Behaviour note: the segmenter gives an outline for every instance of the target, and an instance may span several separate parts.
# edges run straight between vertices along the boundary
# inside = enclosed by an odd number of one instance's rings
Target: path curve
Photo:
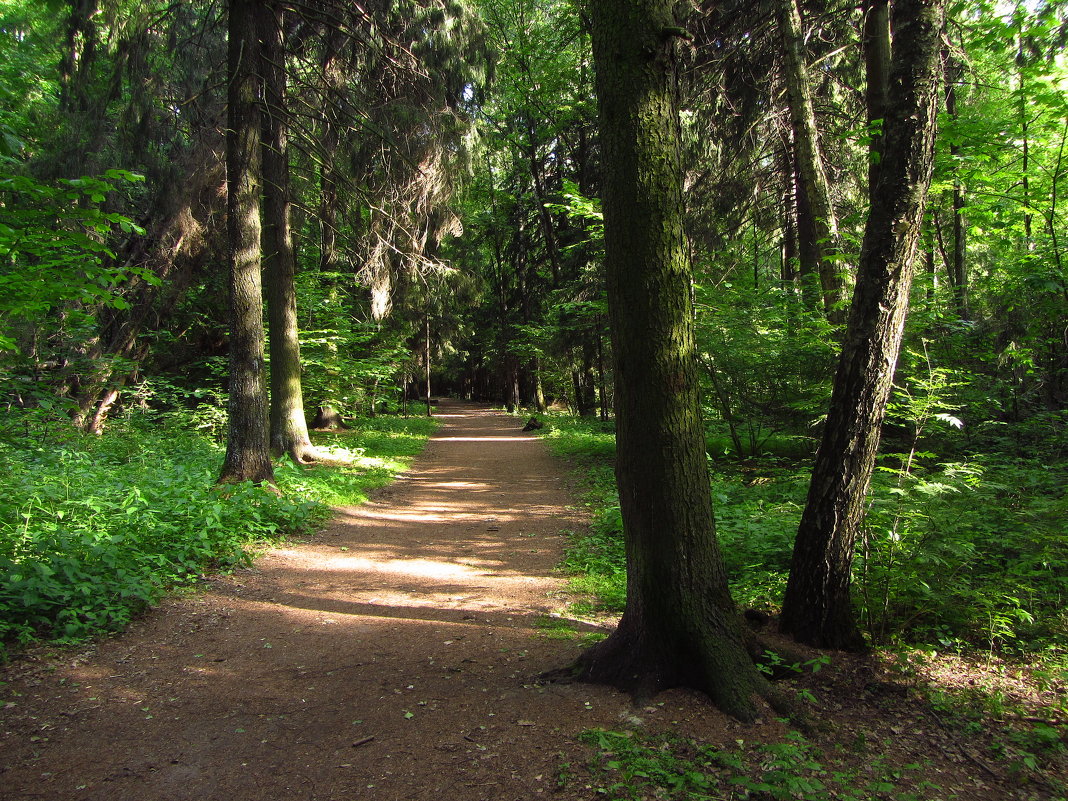
[[[13,698],[0,720],[0,799],[92,799],[98,801],[417,799],[448,801],[589,797],[589,790],[556,787],[561,762],[583,757],[574,737],[588,726],[618,726],[634,717],[626,698],[604,687],[539,685],[534,678],[575,658],[577,642],[546,637],[536,623],[564,605],[562,580],[554,571],[564,543],[562,532],[584,524],[555,462],[538,439],[522,433],[517,419],[475,405],[443,402],[437,411],[443,425],[410,470],[365,506],[340,509],[333,523],[311,542],[272,550],[249,569],[211,582],[208,592],[168,602],[121,635],[80,653],[19,661],[7,671],[5,697]],[[663,703],[646,713],[665,713]]]

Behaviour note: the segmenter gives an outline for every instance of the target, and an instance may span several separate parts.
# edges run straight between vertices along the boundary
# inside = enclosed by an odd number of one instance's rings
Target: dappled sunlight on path
[[[443,425],[415,466],[364,506],[340,509],[334,524],[311,546],[277,550],[259,563],[275,600],[302,608],[359,609],[361,614],[375,614],[376,606],[479,610],[506,609],[547,612],[559,604],[552,598],[559,590],[559,579],[552,573],[562,543],[560,531],[578,525],[575,514],[562,503],[561,479],[537,438],[523,435],[514,419],[476,407],[464,407],[446,403],[440,416]]]
[[[577,731],[620,719],[628,700],[605,687],[541,685],[536,677],[575,658],[578,641],[543,637],[544,626],[567,602],[562,580],[555,572],[567,531],[583,524],[543,443],[519,431],[522,421],[481,407],[443,402],[437,411],[443,425],[410,471],[363,506],[338,509],[333,523],[310,541],[271,550],[247,570],[211,580],[208,593],[170,602],[121,635],[37,681],[52,708],[67,709],[59,719],[23,715],[24,731],[4,741],[13,750],[0,764],[0,799],[261,800],[527,799],[555,791],[551,779],[564,740],[575,747]],[[596,628],[575,620],[578,632]]]

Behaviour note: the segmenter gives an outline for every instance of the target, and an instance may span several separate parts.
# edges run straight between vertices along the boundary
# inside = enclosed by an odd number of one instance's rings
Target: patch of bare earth
[[[575,738],[588,727],[669,731],[723,747],[779,741],[786,728],[774,718],[744,727],[718,714],[702,697],[683,691],[668,692],[641,707],[607,687],[539,683],[538,675],[567,664],[579,652],[577,640],[549,638],[538,624],[567,605],[563,581],[554,569],[565,545],[564,532],[584,525],[556,463],[537,439],[522,433],[515,419],[472,405],[449,403],[439,407],[443,427],[411,470],[364,507],[339,509],[333,524],[310,542],[273,549],[248,570],[212,580],[203,593],[169,600],[122,634],[82,651],[33,651],[5,669],[0,716],[0,799],[211,800],[308,799],[452,800],[603,797],[584,768],[592,753]],[[870,758],[856,743],[863,739],[895,762],[923,761],[944,791],[965,799],[1046,797],[1041,788],[1025,787],[999,767],[985,767],[957,747],[957,734],[932,723],[908,688],[868,662],[837,660],[814,678],[822,725],[812,736],[820,745],[856,754],[855,765]],[[564,762],[571,779],[559,781]],[[579,622],[579,632],[598,628]]]

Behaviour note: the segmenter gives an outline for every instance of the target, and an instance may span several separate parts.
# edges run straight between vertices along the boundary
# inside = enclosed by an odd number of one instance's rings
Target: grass
[[[989,653],[1065,653],[1068,641],[1068,463],[994,454],[942,462],[933,454],[917,454],[906,471],[900,454],[883,455],[869,494],[868,514],[857,553],[854,596],[870,638],[878,644],[901,642],[959,650],[986,649]],[[710,489],[716,511],[716,528],[734,598],[741,607],[776,611],[785,586],[795,533],[807,491],[811,462],[769,452],[758,458],[714,461]],[[611,428],[600,422],[553,416],[547,438],[554,452],[570,460],[587,483],[585,500],[593,518],[589,531],[574,538],[563,563],[574,590],[590,594],[589,608],[619,612],[625,603],[625,570],[621,517],[613,477],[614,437]]]
[[[0,499],[0,658],[5,648],[41,639],[70,643],[101,632],[117,630],[171,588],[195,582],[204,572],[229,569],[248,562],[254,546],[309,531],[330,515],[329,505],[361,503],[369,490],[387,483],[419,450],[435,424],[422,418],[362,420],[353,430],[322,438],[353,464],[301,469],[284,460],[277,463],[278,494],[247,484],[227,485],[224,491],[215,485],[223,453],[222,444],[193,426],[134,417],[100,437],[78,435],[60,421],[44,427],[26,425],[20,437],[0,437],[0,469],[4,487]]]
[[[732,748],[718,748],[676,735],[593,729],[585,731],[579,738],[595,752],[585,767],[590,786],[598,796],[613,801],[642,801],[653,798],[669,801],[708,801],[731,798],[774,799],[784,801],[825,801],[830,798],[846,801],[915,801],[939,797],[938,787],[920,778],[923,765],[912,764],[892,769],[881,755],[864,754],[861,768],[852,757],[824,753],[797,731],[789,731],[779,742],[751,743],[738,739]],[[575,781],[573,765],[560,772],[567,784]]]
[[[303,498],[332,506],[357,505],[366,502],[368,492],[387,484],[410,464],[413,457],[420,453],[427,439],[437,429],[438,423],[434,418],[415,416],[366,418],[351,421],[349,430],[337,432],[315,432],[312,438],[318,447],[352,464],[325,465],[302,468],[285,459],[276,470],[276,477],[283,492],[298,494]]]

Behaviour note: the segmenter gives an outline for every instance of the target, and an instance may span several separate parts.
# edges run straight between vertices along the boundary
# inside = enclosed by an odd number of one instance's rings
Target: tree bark
[[[229,246],[230,300],[230,333],[229,428],[226,454],[219,482],[274,482],[273,469],[269,451],[267,399],[264,384],[264,341],[260,246],[260,120],[257,46],[256,3],[251,0],[230,0],[228,20],[228,121],[226,139],[227,178],[227,233]]]
[[[966,240],[964,220],[964,189],[959,176],[958,159],[960,148],[958,144],[952,144],[950,148],[953,176],[953,187],[951,191],[952,215],[952,251],[947,273],[953,292],[954,305],[961,320],[969,320],[968,286],[966,262]],[[956,85],[962,70],[961,64],[947,52],[945,58],[945,94],[946,112],[949,118],[955,120],[957,116]]]
[[[857,533],[863,516],[863,503],[874,465],[879,436],[903,332],[915,257],[932,170],[939,82],[939,41],[943,26],[945,0],[898,0],[895,6],[895,40],[879,182],[873,194],[863,242],[857,280],[828,415],[794,549],[780,626],[798,641],[821,647],[858,649],[864,646],[850,601],[850,574]]]
[[[816,243],[819,255],[819,275],[826,316],[834,322],[841,322],[841,313],[837,306],[842,299],[842,281],[839,273],[844,269],[841,242],[829,185],[820,147],[811,89],[811,81],[804,57],[801,19],[796,0],[778,0],[778,14],[783,46],[786,85],[799,169],[799,183],[810,207],[816,230]]]
[[[320,185],[319,212],[320,249],[319,268],[320,273],[336,273],[339,268],[337,233],[339,200],[337,168],[335,162],[340,143],[339,127],[335,116],[344,105],[342,99],[343,74],[341,49],[345,38],[343,33],[330,26],[325,35],[320,67],[323,81],[322,92],[329,111],[322,116],[321,145],[324,155],[319,169]]]
[[[865,0],[864,17],[864,51],[866,86],[866,99],[869,129],[871,138],[869,146],[869,172],[868,191],[870,196],[878,180],[882,141],[881,130],[888,102],[889,74],[891,51],[889,0]]]
[[[291,208],[286,115],[286,84],[282,8],[274,3],[258,5],[263,45],[261,62],[265,93],[262,158],[264,185],[264,222],[262,241],[267,298],[270,356],[270,442],[272,452],[277,455],[286,454],[299,463],[314,460],[316,453],[309,436],[303,401],[295,282],[296,260],[290,225]]]
[[[583,654],[575,668],[580,679],[617,686],[641,697],[672,686],[689,686],[707,693],[721,710],[747,721],[758,715],[756,696],[768,689],[747,653],[715,536],[700,410],[690,290],[691,274],[684,238],[680,131],[677,107],[676,41],[682,32],[669,0],[595,0],[591,5],[604,172],[603,194],[608,291],[614,363],[617,428],[617,479],[626,539],[628,594],[625,612],[615,633]]]

